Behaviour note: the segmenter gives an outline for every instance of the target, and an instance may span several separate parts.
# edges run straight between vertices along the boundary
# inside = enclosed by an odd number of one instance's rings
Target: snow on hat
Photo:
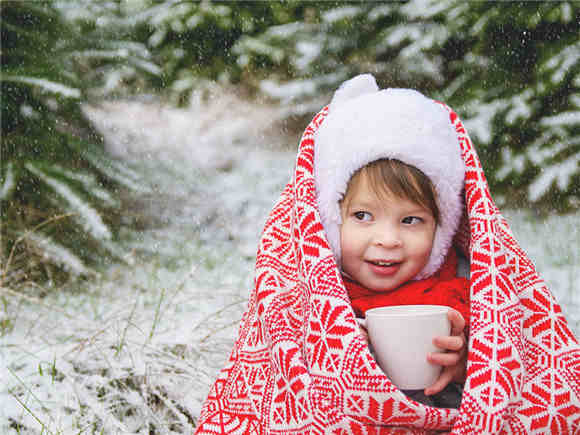
[[[329,113],[317,132],[315,138],[315,179],[318,203],[323,225],[337,262],[341,265],[340,234],[341,215],[339,202],[345,194],[349,180],[358,169],[378,159],[396,159],[419,169],[430,179],[436,191],[436,200],[440,213],[429,261],[414,279],[424,279],[437,271],[444,261],[459,223],[463,209],[462,193],[465,169],[456,132],[450,120],[448,111],[438,103],[411,89],[379,89],[373,76],[369,74],[363,74],[346,81],[336,92],[329,106]]]

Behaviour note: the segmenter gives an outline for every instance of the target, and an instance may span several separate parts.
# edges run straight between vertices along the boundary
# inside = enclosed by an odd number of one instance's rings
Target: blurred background
[[[450,105],[462,117],[481,157],[496,203],[517,223],[514,232],[560,297],[577,328],[580,180],[580,2],[481,2],[414,0],[403,2],[252,2],[119,0],[1,1],[1,64],[2,134],[0,174],[0,332],[5,378],[0,403],[7,411],[0,415],[0,428],[21,433],[131,430],[136,433],[183,433],[194,427],[201,400],[228,350],[236,330],[228,306],[242,313],[250,284],[255,244],[267,213],[289,176],[298,138],[311,117],[325,104],[340,83],[358,73],[372,72],[381,87],[411,87]],[[172,375],[198,394],[180,390],[173,384],[148,384],[147,370],[170,354]],[[105,324],[115,331],[99,355],[81,353]],[[53,384],[70,380],[72,402],[58,395]],[[194,331],[175,338],[177,304],[185,311],[180,327]],[[128,339],[141,312],[144,333]],[[26,357],[19,350],[38,339],[40,344]],[[136,342],[140,357],[120,358]],[[87,370],[104,378],[87,387]],[[162,313],[174,313],[161,336]],[[88,368],[86,361],[103,358],[103,366]],[[46,339],[46,332],[62,331],[60,339]],[[89,317],[95,328],[78,332]],[[135,410],[143,405],[149,410],[145,417]],[[114,349],[114,356],[102,357],[104,349]],[[215,300],[215,288],[228,289]],[[208,331],[199,326],[216,321]]]
[[[518,2],[502,3],[446,1],[374,2],[255,2],[111,1],[79,0],[46,2],[24,1],[2,1],[2,159],[0,173],[2,221],[2,261],[4,265],[21,233],[43,224],[11,253],[12,273],[3,272],[4,285],[27,279],[45,279],[63,272],[76,272],[114,254],[124,190],[146,182],[103,152],[103,139],[83,115],[81,105],[105,100],[149,96],[180,107],[188,104],[192,94],[217,84],[235,88],[237,95],[297,107],[287,112],[287,128],[300,129],[343,80],[362,72],[373,72],[381,87],[413,87],[452,106],[466,122],[483,163],[493,192],[500,203],[548,212],[569,212],[580,207],[580,39],[580,6],[573,2]]]

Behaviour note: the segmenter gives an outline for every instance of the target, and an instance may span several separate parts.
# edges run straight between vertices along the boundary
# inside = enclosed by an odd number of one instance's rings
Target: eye
[[[413,216],[408,216],[402,219],[402,223],[410,225],[417,224],[423,222],[423,219],[419,217]]]
[[[353,215],[356,220],[363,221],[369,221],[372,219],[372,215],[368,212],[362,211],[356,211],[358,212],[354,212]]]

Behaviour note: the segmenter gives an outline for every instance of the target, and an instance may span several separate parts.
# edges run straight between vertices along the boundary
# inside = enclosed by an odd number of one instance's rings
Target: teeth
[[[380,262],[376,262],[374,263],[380,266],[391,266],[395,263],[387,262],[382,262],[378,261]]]

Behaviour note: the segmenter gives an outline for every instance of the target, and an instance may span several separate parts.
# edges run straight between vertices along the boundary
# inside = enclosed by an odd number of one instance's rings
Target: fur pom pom
[[[366,94],[377,92],[379,89],[375,79],[371,74],[361,74],[343,83],[335,93],[329,106],[329,111],[331,112],[346,101],[357,97]]]

